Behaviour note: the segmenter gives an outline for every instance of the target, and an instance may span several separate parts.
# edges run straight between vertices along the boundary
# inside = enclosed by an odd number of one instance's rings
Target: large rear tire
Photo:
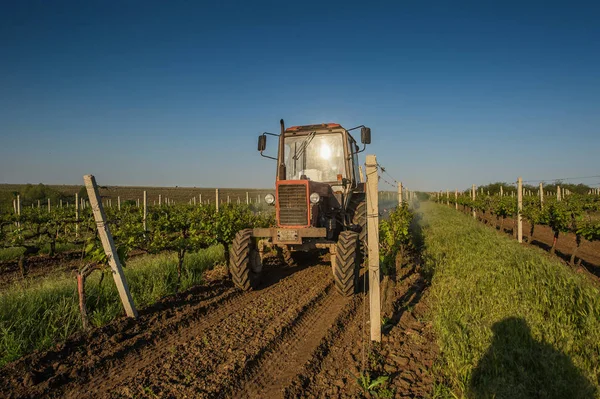
[[[336,258],[334,263],[333,274],[336,288],[340,294],[347,297],[353,295],[358,287],[358,280],[360,268],[359,234],[352,231],[344,231],[340,233],[336,247]]]
[[[252,237],[252,229],[244,229],[237,233],[231,245],[230,254],[230,262],[229,267],[233,282],[235,286],[242,290],[247,291],[257,288],[262,270],[262,264],[259,254],[257,250],[255,241]]]

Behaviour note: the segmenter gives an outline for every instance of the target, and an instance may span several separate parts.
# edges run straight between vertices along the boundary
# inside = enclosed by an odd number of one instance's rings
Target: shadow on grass
[[[548,344],[536,341],[532,336],[529,327],[523,318],[510,317],[494,324],[492,328],[493,334],[493,342],[473,372],[469,389],[469,397],[480,398],[595,398],[595,388],[580,372],[574,365],[569,357]]]

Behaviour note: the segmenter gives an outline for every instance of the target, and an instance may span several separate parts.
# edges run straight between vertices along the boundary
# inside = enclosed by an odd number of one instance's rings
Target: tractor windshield
[[[342,135],[337,133],[329,134],[317,134],[313,132],[307,135],[292,137],[285,137],[285,148],[286,180],[299,180],[304,176],[311,181],[324,182],[337,182],[340,174],[344,177],[346,177],[344,158],[344,149]]]

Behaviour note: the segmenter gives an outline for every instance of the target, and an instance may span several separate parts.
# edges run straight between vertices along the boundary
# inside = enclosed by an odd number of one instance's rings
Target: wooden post
[[[475,201],[476,197],[476,187],[473,183],[472,188],[472,201]],[[474,205],[472,208],[472,215],[475,220],[476,218],[476,211]]]
[[[403,187],[401,182],[398,182],[398,204],[401,206],[403,203]],[[362,177],[361,180],[362,182]]]
[[[561,191],[560,186],[557,186],[557,201],[560,202],[562,200],[561,195]]]
[[[523,239],[523,233],[522,216],[523,200],[523,196],[522,179],[523,178],[519,177],[517,183],[517,194],[518,200],[517,198],[518,203],[517,216],[517,238],[519,243],[522,243]]]
[[[215,193],[216,197],[215,201],[216,207],[216,211],[218,214],[219,210],[219,189],[217,189],[219,188],[215,189]]]
[[[541,181],[539,184],[539,191],[540,199],[541,209],[545,208],[544,207],[544,197],[543,184]]]
[[[110,266],[112,271],[113,277],[116,285],[124,308],[127,316],[137,318],[138,315],[126,281],[113,239],[106,221],[106,216],[102,204],[99,200],[100,196],[94,175],[85,175],[84,180],[98,230],[99,235]]]
[[[370,326],[370,336],[372,341],[381,342],[381,327],[380,276],[379,253],[379,243],[378,190],[378,182],[377,163],[375,155],[367,155],[366,159],[367,195],[367,223],[368,253],[369,275]]]
[[[147,231],[147,192],[145,189],[143,192],[143,227],[144,231]]]

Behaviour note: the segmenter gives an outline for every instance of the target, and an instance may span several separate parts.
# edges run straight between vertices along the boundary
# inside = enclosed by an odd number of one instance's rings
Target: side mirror
[[[371,143],[371,129],[367,127],[362,127],[361,130],[361,142],[366,145]]]
[[[258,138],[258,151],[262,152],[263,151],[264,151],[266,147],[266,143],[267,139],[266,135],[260,135]]]

